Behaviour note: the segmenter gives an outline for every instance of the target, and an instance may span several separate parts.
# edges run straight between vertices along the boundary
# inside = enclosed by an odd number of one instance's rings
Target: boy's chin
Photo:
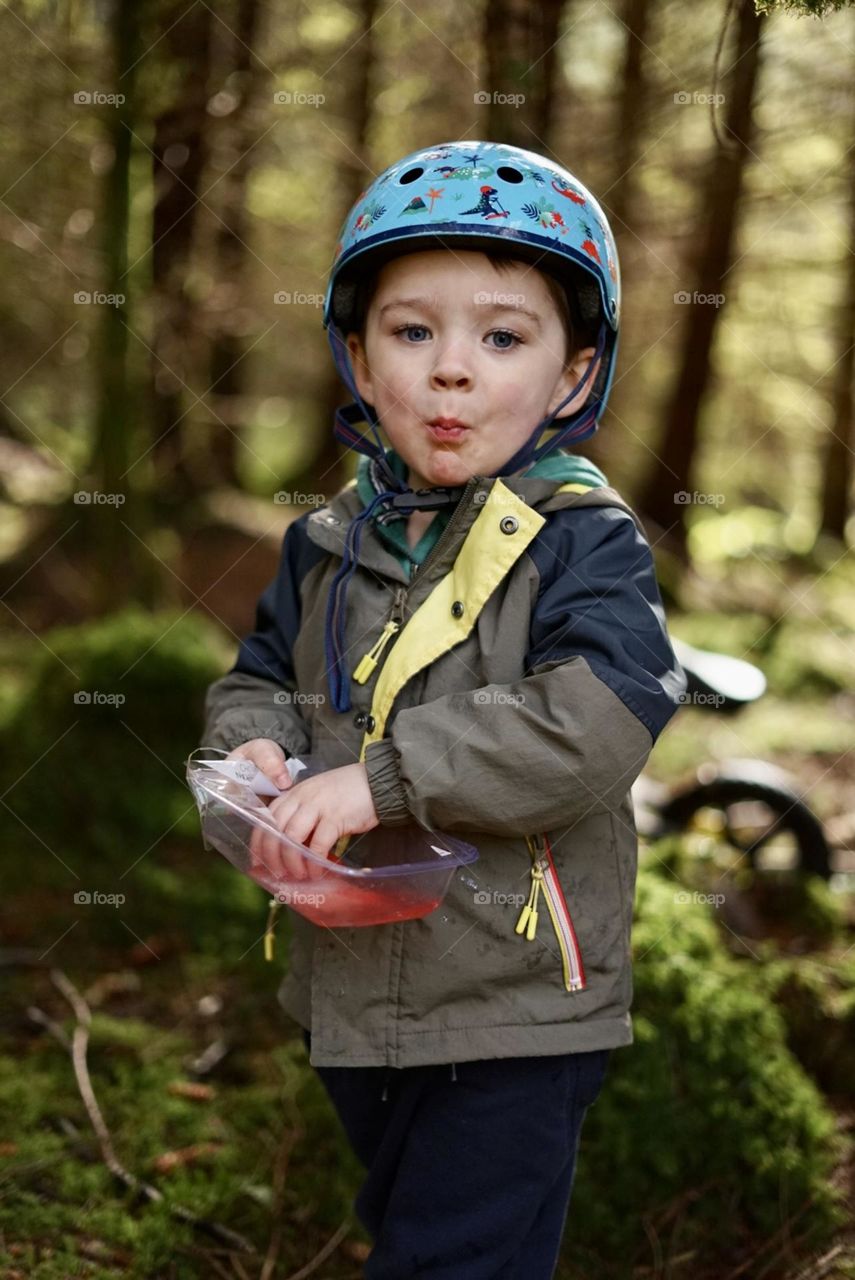
[[[451,487],[465,485],[475,473],[471,466],[467,465],[463,459],[455,457],[438,457],[425,464],[409,464],[409,484],[415,489],[426,487]]]

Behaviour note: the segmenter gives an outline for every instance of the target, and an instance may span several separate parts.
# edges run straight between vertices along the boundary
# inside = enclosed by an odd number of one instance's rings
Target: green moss
[[[672,1221],[671,1209],[682,1200],[680,1247],[725,1252],[743,1238],[773,1235],[788,1217],[798,1213],[798,1231],[824,1240],[842,1219],[828,1181],[840,1152],[833,1115],[788,1046],[787,1020],[766,993],[754,967],[729,955],[709,907],[681,899],[681,887],[666,870],[647,868],[640,872],[635,932],[635,1043],[631,1052],[614,1052],[606,1087],[587,1118],[573,1211],[574,1231],[581,1255],[608,1242],[608,1261],[617,1265],[649,1250],[648,1231]]]
[[[203,619],[151,619],[134,612],[47,636],[56,658],[42,654],[21,680],[0,741],[9,803],[57,855],[53,857],[6,813],[8,886],[17,910],[46,948],[76,926],[51,956],[92,976],[143,961],[137,989],[110,998],[95,1013],[88,1056],[93,1082],[121,1160],[178,1202],[241,1231],[263,1250],[269,1237],[273,1168],[283,1129],[294,1133],[283,1205],[283,1274],[300,1268],[346,1217],[362,1175],[321,1084],[274,1002],[285,938],[281,936],[278,965],[264,965],[258,943],[266,917],[266,895],[215,855],[203,851],[181,762],[198,740],[205,687],[228,665],[219,637]],[[665,1251],[716,1259],[745,1244],[758,1248],[789,1220],[795,1236],[823,1240],[839,1218],[829,1179],[839,1149],[833,1118],[816,1085],[845,1092],[852,1077],[855,964],[825,956],[782,960],[771,944],[751,945],[760,962],[735,960],[716,916],[691,890],[710,891],[723,874],[715,839],[700,848],[675,839],[658,843],[639,874],[635,947],[634,1047],[614,1053],[605,1090],[588,1117],[562,1266],[583,1266],[585,1275],[620,1277],[661,1238]],[[16,1026],[0,1059],[0,1111],[12,1118],[8,1139],[17,1144],[0,1202],[0,1229],[25,1251],[7,1262],[39,1280],[64,1280],[67,1275],[196,1277],[205,1264],[187,1251],[205,1242],[158,1205],[142,1205],[115,1183],[101,1162],[67,1054],[44,1034]],[[777,900],[783,917],[815,944],[845,950],[839,901],[823,886],[811,885],[794,901]],[[217,1072],[215,1096],[201,1105],[169,1091],[216,1033],[233,1047]],[[15,1008],[39,1003],[71,1027],[68,1011],[42,972],[13,975],[8,989]],[[157,1156],[199,1143],[216,1143],[216,1151],[166,1174],[157,1172]],[[724,649],[756,640],[764,619],[749,619],[739,634],[724,617],[713,631]],[[123,908],[73,905],[73,892],[83,886],[127,893]],[[72,702],[77,687],[127,693],[123,707]],[[211,1022],[196,1012],[201,994],[220,994],[223,1011]],[[85,1237],[103,1241],[104,1259],[87,1264],[78,1247]],[[354,1274],[353,1260],[337,1255],[324,1270],[330,1280]]]
[[[34,657],[30,674],[0,735],[0,787],[18,822],[6,811],[2,822],[21,841],[33,827],[43,842],[59,852],[72,832],[78,845],[85,832],[87,851],[125,857],[125,864],[172,829],[189,834],[194,828],[194,805],[183,784],[183,760],[199,742],[205,688],[228,666],[220,633],[199,614],[150,616],[133,609],[92,623],[49,632]]]

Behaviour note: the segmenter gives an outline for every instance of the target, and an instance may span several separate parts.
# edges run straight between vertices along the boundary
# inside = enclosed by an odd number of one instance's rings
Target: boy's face
[[[529,437],[535,426],[569,394],[589,365],[595,348],[588,347],[568,358],[566,332],[545,280],[539,271],[520,261],[500,274],[485,254],[476,251],[429,250],[399,257],[381,268],[366,320],[364,343],[355,332],[346,339],[360,396],[374,406],[391,445],[409,466],[411,488],[462,484],[475,475],[489,475],[500,470]],[[457,419],[467,427],[456,439],[440,438],[429,425],[436,418]],[[587,390],[562,409],[562,418],[583,405]]]

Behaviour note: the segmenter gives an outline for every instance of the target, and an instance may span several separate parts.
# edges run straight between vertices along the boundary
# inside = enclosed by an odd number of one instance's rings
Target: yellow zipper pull
[[[531,910],[526,930],[526,939],[532,942],[535,938],[539,915],[537,908],[538,897],[542,886],[543,876],[543,872],[539,865],[532,870],[532,876],[535,882],[534,893]]]
[[[403,613],[404,601],[408,588],[399,586],[396,590],[395,598],[390,619],[385,625],[383,631],[369,651],[361,658],[352,674],[352,679],[358,683],[363,684],[367,683],[376,668],[383,650],[390,638],[400,630],[403,622]]]
[[[329,859],[333,861],[340,861],[352,837],[352,833],[346,833],[339,839],[334,847],[328,855]]]
[[[534,881],[532,877],[527,902],[523,907],[515,927],[515,931],[518,935],[523,933],[525,929],[532,911],[534,888]]]
[[[266,962],[272,961],[274,950],[274,930],[281,904],[276,898],[271,899],[267,922],[264,937],[264,954]]]
[[[352,674],[353,680],[361,684],[366,683],[375,669],[383,649],[388,641],[400,628],[400,624],[394,621],[390,621],[385,626],[380,636],[373,646],[361,659]]]
[[[531,879],[532,883],[528,901],[524,906],[515,927],[515,932],[520,935],[525,931],[526,939],[530,941],[534,940],[536,933],[538,919],[537,902],[543,879],[543,871],[538,863],[533,863],[531,870]]]

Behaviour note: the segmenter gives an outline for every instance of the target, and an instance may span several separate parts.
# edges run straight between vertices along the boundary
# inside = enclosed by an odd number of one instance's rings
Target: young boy
[[[498,143],[450,143],[408,156],[384,172],[360,197],[345,224],[326,296],[325,319],[336,362],[357,403],[337,414],[337,436],[362,454],[355,483],[287,529],[278,576],[259,601],[255,631],[242,642],[234,668],[209,689],[204,743],[253,760],[284,790],[269,806],[279,828],[324,856],[346,835],[409,823],[458,834],[478,847],[480,860],[456,876],[440,908],[422,919],[368,928],[323,929],[292,913],[290,960],[279,1001],[297,1023],[354,1149],[368,1170],[355,1207],[375,1243],[364,1273],[371,1280],[435,1277],[445,1280],[545,1280],[554,1273],[571,1191],[582,1120],[601,1089],[610,1050],[632,1042],[630,936],[637,849],[629,791],[686,686],[668,639],[650,550],[635,516],[594,465],[556,449],[596,431],[613,378],[620,305],[616,247],[595,199],[569,172],[539,155]],[[312,751],[330,770],[291,786],[284,759]],[[537,447],[550,424],[558,433]],[[356,428],[369,422],[374,442]]]

